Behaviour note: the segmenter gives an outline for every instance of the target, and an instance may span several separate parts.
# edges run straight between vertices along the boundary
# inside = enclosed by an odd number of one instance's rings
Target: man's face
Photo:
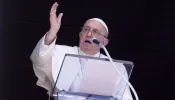
[[[92,55],[97,54],[95,53],[99,52],[100,48],[99,46],[95,44],[90,42],[88,39],[93,38],[95,38],[106,46],[108,43],[108,39],[105,37],[107,37],[107,33],[104,27],[100,22],[93,20],[88,20],[84,25],[82,29],[82,30],[79,35],[80,37],[79,45],[81,50],[86,53]]]

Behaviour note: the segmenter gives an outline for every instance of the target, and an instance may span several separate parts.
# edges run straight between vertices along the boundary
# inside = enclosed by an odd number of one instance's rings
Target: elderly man
[[[56,10],[58,6],[59,5],[55,2],[51,8],[50,15],[50,29],[41,39],[38,43],[31,55],[31,60],[33,64],[34,71],[36,75],[38,78],[37,85],[42,87],[48,90],[48,93],[51,93],[51,91],[55,82],[56,78],[65,54],[67,53],[74,54],[97,57],[105,58],[106,56],[100,53],[100,47],[95,44],[91,43],[88,39],[94,37],[101,42],[105,47],[108,43],[108,38],[107,40],[108,34],[108,29],[106,25],[101,19],[97,18],[93,18],[86,21],[83,27],[81,32],[79,34],[80,41],[79,42],[79,47],[75,46],[73,47],[62,45],[56,45],[55,43],[56,39],[60,36],[56,37],[61,25],[61,21],[63,14],[64,13],[60,13],[57,18],[56,14]],[[78,91],[79,83],[81,80],[80,74],[76,74],[72,80],[70,79],[66,79],[70,81],[63,87],[65,90],[74,91]],[[125,91],[123,96],[124,100],[132,100],[132,97],[129,88],[123,89],[125,88],[121,83],[120,85],[121,91]],[[120,92],[119,90],[118,95]]]

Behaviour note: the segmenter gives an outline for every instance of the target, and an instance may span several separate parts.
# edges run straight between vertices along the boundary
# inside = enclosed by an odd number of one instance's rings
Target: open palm
[[[56,13],[58,5],[56,1],[52,6],[50,12],[50,29],[55,32],[58,32],[59,28],[60,30],[62,15],[63,17],[63,13],[61,13],[57,16],[59,17],[57,17]]]

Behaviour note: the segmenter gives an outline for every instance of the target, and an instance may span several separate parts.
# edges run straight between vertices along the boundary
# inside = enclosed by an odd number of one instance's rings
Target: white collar
[[[96,57],[100,57],[100,52],[98,52],[94,55],[90,55],[85,53],[79,48],[79,54],[85,56],[91,56]]]

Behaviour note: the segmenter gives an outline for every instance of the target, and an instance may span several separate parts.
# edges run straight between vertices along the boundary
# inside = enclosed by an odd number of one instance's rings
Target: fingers
[[[58,3],[56,1],[52,6],[50,12],[51,16],[52,14],[56,14],[57,6],[58,8]]]
[[[61,24],[61,20],[63,15],[63,13],[61,13],[58,15],[57,22]]]

